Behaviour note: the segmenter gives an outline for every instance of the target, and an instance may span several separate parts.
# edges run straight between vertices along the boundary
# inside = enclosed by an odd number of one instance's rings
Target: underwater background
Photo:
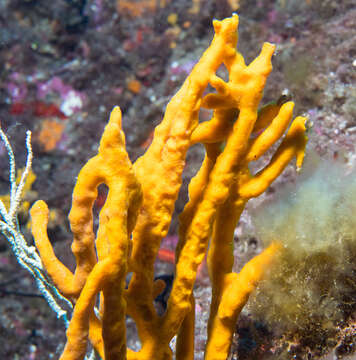
[[[66,217],[69,211],[72,190],[79,170],[88,158],[94,154],[111,109],[117,104],[121,107],[128,151],[132,161],[142,155],[150,143],[154,127],[161,121],[165,107],[212,39],[212,20],[230,16],[236,11],[240,18],[238,48],[247,61],[254,59],[265,40],[278,46],[273,61],[273,70],[265,90],[264,103],[278,100],[282,94],[292,97],[296,104],[295,114],[307,114],[313,126],[309,132],[308,154],[305,178],[313,176],[315,168],[322,167],[322,178],[348,174],[355,165],[356,123],[356,0],[348,0],[69,0],[0,0],[0,123],[13,145],[19,167],[24,166],[26,155],[24,139],[27,129],[32,130],[34,155],[33,174],[27,187],[20,222],[26,237],[31,240],[28,208],[38,198],[45,200],[51,210],[49,233],[59,257],[70,266],[75,264],[70,249],[71,237]],[[231,353],[231,359],[331,359],[352,356],[355,344],[356,289],[349,284],[345,285],[349,298],[346,312],[331,292],[325,295],[338,316],[318,324],[326,330],[318,333],[313,328],[295,326],[289,327],[261,317],[265,308],[255,303],[260,298],[265,307],[272,297],[259,291],[240,317]],[[65,328],[38,293],[33,280],[18,264],[5,239],[0,236],[0,359],[58,359],[65,342]],[[249,204],[236,230],[235,255],[238,270],[264,246],[264,225],[252,221],[272,203],[284,200],[281,189],[300,185],[292,165],[283,174],[264,195]],[[201,359],[210,297],[206,270],[202,269],[195,291],[197,299],[197,359]],[[177,240],[177,215],[163,244],[160,259],[157,263],[157,274],[170,276],[173,271],[171,255]],[[181,211],[187,198],[186,187],[204,155],[203,147],[196,146],[189,152],[183,181],[185,185],[176,206],[176,215]],[[0,143],[0,198],[5,199],[8,192],[8,161],[4,146]],[[356,263],[347,255],[347,281],[356,282]],[[138,346],[133,325],[128,319],[128,344],[133,347]],[[94,210],[97,214],[105,201],[106,189],[101,186]],[[355,191],[342,193],[334,201],[341,203],[343,195],[355,200]],[[201,121],[209,119],[210,111],[201,111]],[[345,217],[355,218],[354,211],[343,212]],[[274,211],[287,212],[276,205]],[[342,250],[352,254],[352,246]],[[354,232],[350,238],[356,243]],[[255,168],[263,166],[260,161]]]

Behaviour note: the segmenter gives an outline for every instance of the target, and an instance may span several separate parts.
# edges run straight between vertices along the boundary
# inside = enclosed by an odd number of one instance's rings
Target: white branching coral
[[[31,132],[27,130],[26,137],[27,158],[25,168],[18,184],[16,181],[16,168],[14,152],[5,132],[0,127],[0,137],[6,149],[9,160],[10,204],[8,210],[2,200],[0,200],[0,231],[10,243],[12,250],[19,264],[29,272],[34,278],[37,286],[40,292],[46,300],[53,311],[56,313],[57,317],[62,319],[67,327],[69,323],[68,318],[68,312],[71,312],[72,305],[66,298],[61,295],[46,274],[44,270],[42,262],[35,247],[28,244],[21,231],[18,220],[18,215],[21,205],[24,187],[27,178],[31,170],[33,157],[31,143]]]

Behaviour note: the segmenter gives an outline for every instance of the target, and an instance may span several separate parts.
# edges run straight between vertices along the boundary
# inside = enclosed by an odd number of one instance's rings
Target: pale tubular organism
[[[46,233],[49,210],[43,201],[36,202],[31,210],[33,234],[44,265],[50,277],[61,293],[73,301],[74,311],[67,333],[67,343],[61,360],[78,360],[84,358],[88,338],[103,360],[129,359],[172,359],[171,340],[177,334],[176,356],[178,360],[194,359],[194,302],[193,289],[198,267],[208,250],[208,268],[213,290],[205,359],[210,360],[227,358],[237,318],[248,297],[281,246],[274,244],[246,264],[239,274],[233,273],[233,235],[236,224],[248,200],[261,194],[277,178],[293,157],[297,158],[297,169],[302,164],[306,142],[305,129],[306,118],[297,117],[286,130],[292,118],[293,102],[277,104],[258,110],[266,80],[272,68],[271,59],[275,45],[265,43],[259,56],[247,66],[241,54],[236,51],[238,18],[235,13],[231,18],[213,22],[215,33],[214,39],[180,89],[167,106],[164,118],[155,131],[153,142],[145,154],[132,165],[126,152],[124,135],[121,126],[121,112],[118,107],[114,108],[101,140],[98,155],[88,161],[79,174],[73,194],[73,201],[69,219],[74,237],[72,247],[77,263],[75,274],[71,273],[56,257]],[[176,251],[176,268],[175,277],[166,312],[161,316],[157,314],[152,300],[165,288],[161,281],[154,281],[154,264],[161,241],[167,234],[175,204],[181,184],[186,154],[189,147],[198,142],[206,147],[206,156],[200,169],[189,185],[189,200],[180,216],[179,242]],[[109,188],[108,198],[100,213],[98,233],[93,233],[92,207],[97,195],[97,187],[104,182]],[[125,314],[134,318],[142,347],[138,352],[126,349]],[[284,138],[267,166],[256,174],[251,174],[247,165],[262,156],[285,134]],[[213,109],[213,116],[210,121],[199,124],[199,111],[201,107]],[[222,63],[229,71],[229,79],[226,83],[215,74]],[[218,92],[203,96],[209,83]],[[125,279],[128,272],[134,273],[126,291]],[[97,296],[101,297],[99,311],[95,311]],[[259,133],[257,137],[251,139],[251,133]]]
[[[69,324],[67,312],[71,310],[72,306],[70,302],[61,295],[48,277],[35,247],[28,244],[20,229],[18,221],[18,215],[21,205],[23,190],[27,177],[31,170],[33,157],[31,143],[31,132],[27,130],[26,137],[27,158],[24,170],[18,185],[16,181],[16,167],[14,153],[7,136],[4,131],[0,128],[0,137],[6,149],[9,160],[10,203],[9,210],[0,199],[0,231],[9,242],[19,264],[29,272],[34,278],[38,288],[52,309],[57,315],[57,317],[62,319],[67,327]],[[66,311],[61,303],[66,305]]]

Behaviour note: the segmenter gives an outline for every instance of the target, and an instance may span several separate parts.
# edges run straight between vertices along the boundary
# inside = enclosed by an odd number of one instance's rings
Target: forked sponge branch
[[[176,359],[181,360],[194,359],[194,299],[193,290],[198,268],[207,253],[209,276],[213,287],[205,359],[212,360],[227,358],[237,318],[251,293],[281,247],[275,243],[245,265],[239,274],[233,273],[233,239],[234,229],[248,200],[263,193],[295,156],[298,169],[302,164],[306,142],[305,129],[306,118],[298,117],[292,121],[293,102],[279,103],[259,110],[265,84],[272,67],[271,59],[275,46],[266,42],[255,60],[246,65],[242,55],[236,50],[238,17],[235,13],[231,18],[213,22],[215,33],[213,40],[179,90],[168,104],[161,124],[156,128],[152,143],[144,155],[132,164],[125,148],[125,138],[121,125],[121,110],[115,106],[102,136],[98,153],[86,163],[80,172],[74,190],[69,218],[73,237],[72,250],[77,261],[74,274],[57,259],[47,234],[48,208],[44,201],[37,201],[31,209],[32,231],[40,257],[39,266],[43,266],[55,287],[73,306],[73,312],[67,332],[67,343],[60,360],[77,360],[84,359],[89,341],[103,360],[129,359],[164,360],[172,358],[171,339],[177,335]],[[180,188],[188,149],[196,143],[202,143],[206,150],[205,159],[189,187],[189,200],[180,216],[179,241],[176,250],[175,277],[166,312],[160,317],[152,303],[164,286],[161,281],[154,281],[154,263],[162,240],[167,234]],[[97,195],[98,186],[104,183],[109,188],[108,197],[100,213],[98,231],[94,234],[92,208]],[[127,349],[125,324],[126,314],[135,321],[142,348],[137,352]],[[249,163],[260,158],[281,138],[281,143],[267,166],[256,174],[250,172]],[[11,237],[6,210],[1,207],[0,229]],[[199,111],[203,106],[214,112],[210,121],[199,123]],[[230,75],[227,82],[218,77],[216,72],[223,63]],[[126,290],[125,285],[127,272],[134,273]],[[204,94],[209,84],[217,91]]]

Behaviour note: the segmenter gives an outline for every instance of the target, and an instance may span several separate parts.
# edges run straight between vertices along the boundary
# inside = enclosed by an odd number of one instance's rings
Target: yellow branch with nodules
[[[69,216],[73,237],[72,250],[76,258],[77,267],[74,274],[57,259],[47,235],[48,207],[43,201],[36,202],[31,210],[33,235],[43,263],[53,282],[62,294],[73,302],[74,311],[67,333],[67,343],[60,360],[83,360],[89,340],[102,359],[109,360],[131,359],[162,360],[173,358],[169,342],[177,335],[176,359],[181,360],[194,359],[194,300],[193,289],[199,266],[207,253],[209,275],[212,286],[212,296],[205,359],[227,359],[237,317],[269,265],[277,255],[280,245],[273,244],[246,264],[239,274],[233,273],[233,251],[234,229],[248,200],[263,193],[295,156],[298,169],[302,164],[307,139],[305,135],[306,118],[298,117],[292,121],[293,102],[274,104],[259,109],[266,81],[272,69],[271,59],[275,46],[266,42],[256,59],[248,65],[236,49],[238,18],[236,14],[229,18],[213,22],[215,33],[212,42],[177,93],[168,104],[161,124],[156,128],[152,143],[144,155],[132,165],[125,149],[125,140],[121,125],[121,113],[118,107],[114,108],[101,140],[98,154],[88,161],[79,174],[73,194],[72,208]],[[154,298],[165,289],[163,281],[154,281],[154,264],[162,240],[167,234],[180,188],[188,149],[196,143],[202,143],[206,150],[205,159],[189,187],[189,200],[180,216],[179,240],[176,251],[175,277],[165,313],[159,316],[154,305]],[[98,231],[94,235],[92,208],[97,195],[97,187],[104,182],[109,189],[108,198],[100,213]],[[125,318],[128,314],[135,321],[142,349],[136,352],[126,348]],[[267,166],[254,175],[249,171],[249,163],[265,155],[281,138],[282,140]],[[214,111],[211,120],[199,124],[199,110],[203,107]],[[217,76],[216,72],[223,63],[230,77],[225,81]],[[126,290],[125,283],[127,272],[134,273]],[[217,91],[204,95],[209,84]]]

